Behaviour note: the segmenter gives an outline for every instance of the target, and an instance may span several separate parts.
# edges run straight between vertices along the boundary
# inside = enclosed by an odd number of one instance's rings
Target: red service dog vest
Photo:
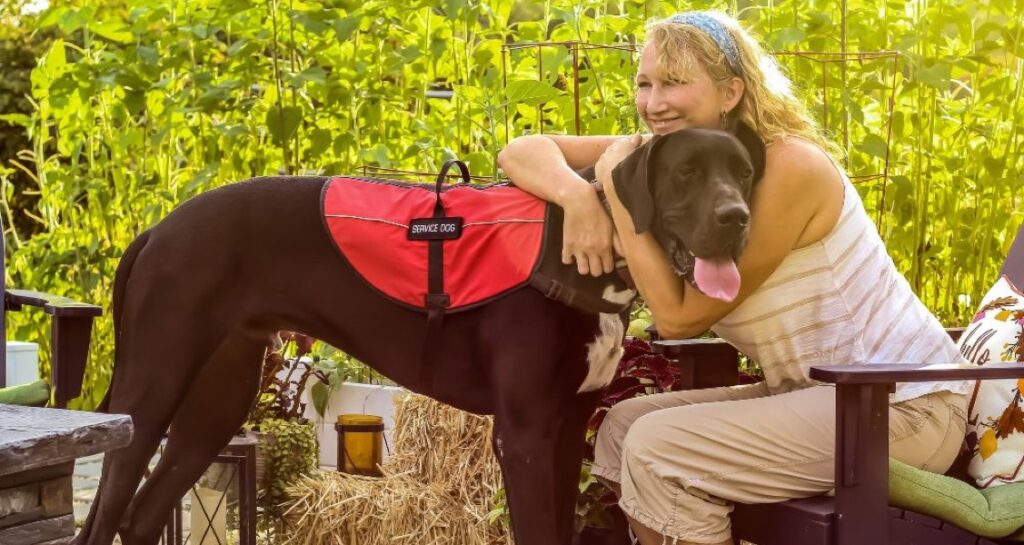
[[[359,274],[378,291],[406,306],[422,311],[428,308],[428,293],[439,291],[429,287],[429,245],[443,243],[443,286],[434,286],[449,296],[443,305],[448,313],[480,304],[508,291],[529,284],[531,274],[541,257],[547,203],[506,183],[478,186],[465,183],[441,186],[365,178],[335,177],[326,182],[321,201],[325,224],[339,250]]]

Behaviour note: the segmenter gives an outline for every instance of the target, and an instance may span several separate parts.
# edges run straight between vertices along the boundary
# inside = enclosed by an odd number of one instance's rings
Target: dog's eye
[[[745,168],[742,172],[742,177],[746,179],[749,179],[753,177],[754,173],[753,169],[749,168]]]
[[[679,175],[684,178],[688,178],[692,176],[696,173],[696,169],[691,167],[686,167],[688,168],[683,168],[678,171]]]

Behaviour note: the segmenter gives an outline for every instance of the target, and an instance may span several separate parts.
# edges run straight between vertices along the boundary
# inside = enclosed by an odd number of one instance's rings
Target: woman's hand
[[[564,207],[562,263],[569,265],[575,260],[579,274],[590,274],[596,277],[614,271],[614,263],[612,253],[612,244],[613,224],[592,186],[580,186],[579,192],[573,198],[565,200]]]
[[[596,276],[614,271],[614,253],[622,254],[614,238],[614,224],[591,187],[587,187],[563,207],[565,211],[562,260],[566,264],[570,264],[575,259],[580,274],[589,274]],[[595,167],[595,175],[602,184],[607,198],[616,205],[620,205],[612,187],[611,170],[642,143],[642,136],[636,135],[617,139],[602,154]]]

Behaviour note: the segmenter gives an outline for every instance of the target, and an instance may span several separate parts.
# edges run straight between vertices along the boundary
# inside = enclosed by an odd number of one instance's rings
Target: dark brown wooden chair
[[[38,307],[51,316],[51,334],[50,338],[52,375],[49,382],[54,392],[53,406],[63,408],[69,400],[80,394],[86,365],[93,321],[103,313],[101,307],[78,302],[67,298],[29,290],[7,288],[4,263],[6,254],[3,239],[0,235],[0,290],[4,294],[0,306],[0,334],[6,339],[6,311],[20,311],[24,305]],[[6,350],[0,352],[0,388],[6,387]],[[4,231],[0,222],[0,234]]]
[[[1024,364],[1002,363],[967,369],[925,369],[912,365],[857,365],[812,367],[810,378],[837,385],[837,430],[836,435],[835,497],[822,496],[763,505],[737,505],[732,517],[735,538],[761,545],[897,545],[924,544],[951,545],[1020,543],[979,537],[951,524],[911,511],[890,507],[888,500],[888,397],[897,382],[907,382],[975,379],[1003,379],[1024,377]],[[654,341],[655,350],[676,361],[690,387],[701,388],[736,384],[738,353],[731,346],[717,339],[694,339],[677,341]],[[1022,226],[1001,272],[1018,285],[1024,285],[1024,230]],[[949,332],[955,339],[962,330],[954,329]]]

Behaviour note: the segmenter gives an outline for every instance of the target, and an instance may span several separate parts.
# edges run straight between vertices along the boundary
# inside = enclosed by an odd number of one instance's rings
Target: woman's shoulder
[[[815,143],[799,137],[786,136],[778,139],[766,147],[765,171],[761,185],[793,194],[797,194],[815,200],[823,201],[843,190],[843,178],[838,166],[827,152]]]
[[[821,240],[832,230],[839,219],[845,200],[845,183],[838,166],[824,149],[815,143],[800,137],[785,136],[766,147],[766,164],[762,190],[791,198],[795,196],[808,213],[806,223],[794,248],[798,248]]]
[[[804,138],[796,136],[782,136],[766,146],[766,171],[785,172],[792,178],[794,174],[800,177],[822,178],[839,177],[838,167],[828,153],[818,144]]]

